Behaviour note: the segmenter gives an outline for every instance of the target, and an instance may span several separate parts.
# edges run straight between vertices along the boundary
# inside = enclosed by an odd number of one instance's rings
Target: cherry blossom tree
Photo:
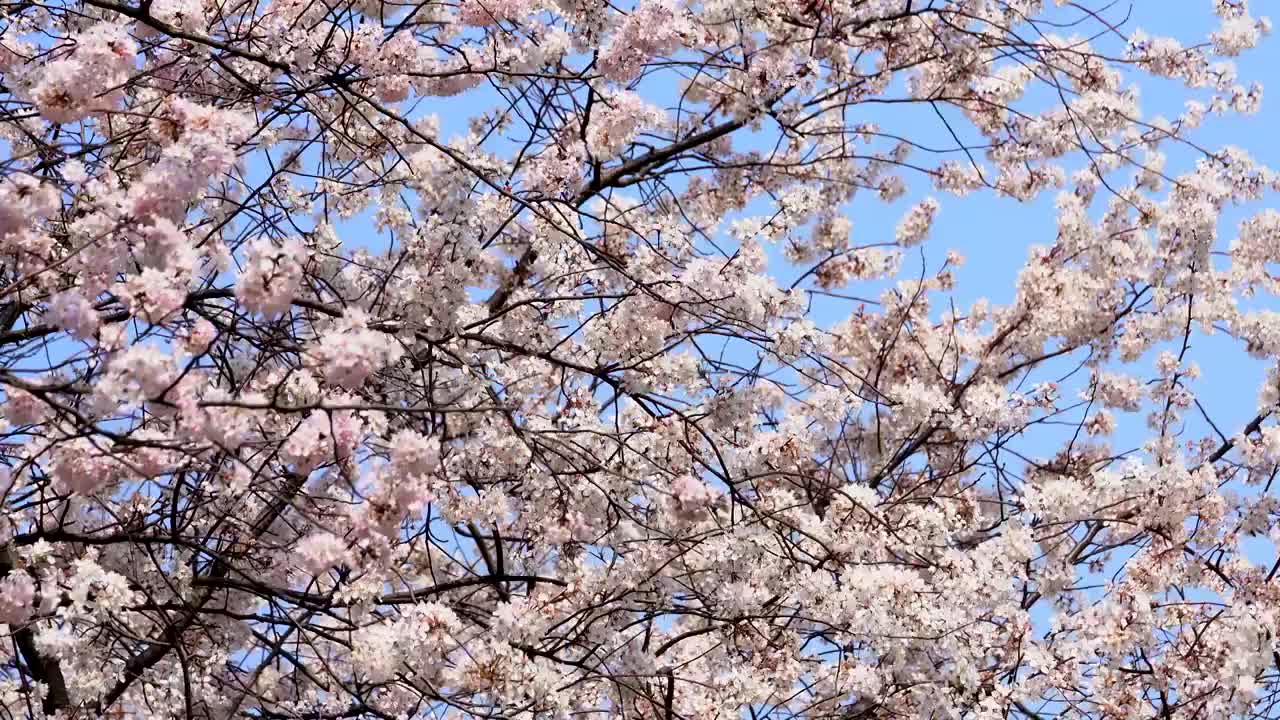
[[[448,0],[5,0],[0,18],[0,433],[0,707],[5,718],[409,718],[700,720],[1280,717],[1280,562],[1246,548],[1280,537],[1280,370],[1234,399],[1246,421],[1215,422],[1197,396],[1197,377],[1224,360],[1197,347],[1207,333],[1264,362],[1280,356],[1280,213],[1255,207],[1280,180],[1242,149],[1201,143],[1202,122],[1258,109],[1262,92],[1232,64],[1271,29],[1240,0],[1144,2],[1133,8],[1100,0]],[[1057,199],[1040,238],[1006,241],[1028,257],[1007,302],[960,301],[959,254],[928,240],[934,220],[957,202]],[[1142,32],[1144,16],[1205,4],[1220,21],[1196,38]],[[895,227],[853,227],[855,198],[905,207]],[[1145,112],[1140,91],[1158,82],[1187,102],[1174,118]],[[918,118],[947,129],[944,144],[914,134]]]

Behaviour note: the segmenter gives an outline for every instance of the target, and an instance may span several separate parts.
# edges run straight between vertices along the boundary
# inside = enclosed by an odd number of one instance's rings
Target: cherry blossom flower
[[[302,281],[303,265],[306,260],[305,249],[299,241],[292,239],[279,246],[268,240],[257,240],[246,253],[247,265],[241,272],[236,283],[236,293],[238,298],[250,311],[272,316],[286,312]]]
[[[32,614],[32,607],[36,592],[35,582],[24,571],[11,572],[0,580],[0,623],[10,625],[10,631],[24,623]]]

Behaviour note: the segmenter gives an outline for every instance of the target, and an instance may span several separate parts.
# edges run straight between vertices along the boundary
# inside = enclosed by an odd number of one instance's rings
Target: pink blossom
[[[125,300],[131,311],[145,318],[152,323],[161,323],[182,307],[186,299],[186,288],[180,284],[180,278],[174,277],[171,273],[149,267],[143,269],[141,273],[132,277],[119,288],[119,293]]]
[[[202,317],[194,323],[185,338],[185,351],[192,354],[203,353],[211,346],[217,335],[217,331],[214,325]]]
[[[347,553],[346,544],[338,537],[330,533],[318,533],[306,537],[299,541],[297,549],[300,563],[304,570],[313,575],[321,574],[342,563]]]
[[[98,314],[90,301],[78,290],[68,290],[55,295],[49,302],[50,323],[65,330],[77,339],[86,340],[94,336],[100,323]]]
[[[599,62],[600,71],[603,76],[616,82],[628,82],[641,72],[643,64],[659,55],[672,52],[680,46],[687,32],[685,20],[674,0],[643,0],[627,17],[602,50]]]
[[[9,572],[0,582],[0,624],[9,624],[11,632],[26,621],[32,615],[36,589],[35,584],[28,574],[19,570]]]
[[[656,108],[645,103],[637,94],[629,92],[619,92],[602,101],[603,105],[595,108],[587,134],[588,149],[596,157],[602,159],[615,156],[631,142],[639,132],[664,121],[664,114]]]
[[[459,21],[465,24],[478,27],[482,27],[498,23],[519,20],[534,9],[534,4],[528,0],[464,0],[460,3],[458,11]]]
[[[55,489],[60,492],[81,495],[90,495],[121,478],[123,468],[118,462],[101,454],[99,447],[89,440],[80,439],[56,446],[53,451],[52,477]]]
[[[114,108],[121,98],[120,86],[135,67],[136,46],[123,27],[109,23],[99,23],[79,35],[74,42],[54,51],[53,57],[59,58],[40,67],[31,95],[34,103],[44,117],[53,122],[68,123],[80,120],[94,113]]]
[[[0,241],[7,245],[21,246],[21,242],[26,239],[28,229],[32,223],[40,221],[55,212],[61,205],[56,189],[22,173],[0,180]]]
[[[262,238],[249,246],[246,256],[246,263],[237,280],[236,287],[236,296],[250,312],[260,313],[269,317],[279,315],[287,311],[301,284],[306,254],[304,246],[297,239],[290,239],[279,245]]]
[[[440,448],[437,440],[410,430],[401,430],[392,439],[392,458],[398,470],[405,473],[418,475],[434,473],[440,465]]]
[[[930,230],[935,216],[939,208],[938,202],[932,198],[928,198],[912,207],[911,209],[898,225],[896,233],[896,242],[904,247],[910,247],[918,244],[924,240]]]
[[[168,24],[184,30],[200,30],[205,23],[201,0],[155,0],[151,6],[151,11],[154,16]]]
[[[685,474],[678,477],[671,484],[672,494],[676,501],[681,515],[692,518],[697,517],[699,512],[713,504],[719,496],[712,488],[694,476]]]
[[[370,375],[398,360],[403,350],[393,335],[369,329],[362,314],[356,311],[350,311],[333,331],[324,335],[313,351],[313,360],[321,370],[327,382],[337,387],[352,390],[358,389]]]
[[[48,403],[34,394],[15,386],[6,386],[4,403],[0,410],[10,423],[20,426],[35,424],[41,422],[52,415],[53,409]]]

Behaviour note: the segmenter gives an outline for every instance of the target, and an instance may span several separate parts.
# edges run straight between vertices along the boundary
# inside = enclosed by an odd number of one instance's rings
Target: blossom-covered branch
[[[1254,113],[1262,95],[1232,64],[1271,30],[1242,0],[1187,1],[1217,18],[1204,37],[1158,37],[1140,29],[1151,6],[1032,0],[457,0],[47,0],[12,0],[0,12],[0,555],[0,698],[5,718],[556,718],[812,720],[1275,717],[1280,693],[1280,560],[1253,541],[1279,539],[1280,368],[1236,398],[1238,418],[1213,418],[1196,392],[1201,372],[1238,367],[1198,342],[1216,332],[1244,358],[1280,358],[1280,315],[1266,306],[1280,291],[1280,213],[1263,209],[1224,233],[1224,219],[1280,188],[1280,177],[1238,148],[1207,145],[1199,129],[1218,115]],[[1032,201],[1057,198],[1004,301],[989,302],[962,285],[962,254],[937,246],[935,223],[959,202]],[[1143,110],[1140,90],[1159,84],[1186,99],[1174,118]],[[893,222],[864,222],[853,202],[893,208]]]

